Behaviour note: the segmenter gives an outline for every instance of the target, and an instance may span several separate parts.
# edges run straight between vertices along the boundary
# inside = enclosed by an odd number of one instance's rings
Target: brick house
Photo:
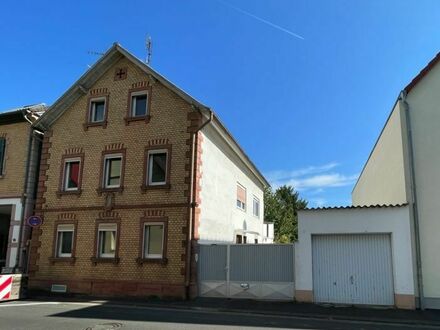
[[[188,297],[195,289],[196,242],[263,242],[263,191],[268,183],[216,116],[209,108],[194,99],[116,43],[79,80],[60,97],[33,126],[37,129],[44,131],[36,212],[44,221],[41,227],[32,233],[29,275],[29,287],[33,290],[59,290],[74,293],[108,296],[161,296]]]
[[[27,242],[30,233],[28,228],[25,224],[25,219],[33,213],[36,194],[37,173],[41,137],[32,129],[31,124],[45,111],[45,105],[28,106],[7,111],[0,114],[0,269],[3,274],[19,273],[25,270],[27,262]]]

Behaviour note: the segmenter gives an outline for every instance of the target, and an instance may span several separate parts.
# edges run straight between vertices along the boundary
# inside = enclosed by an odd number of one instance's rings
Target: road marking
[[[0,304],[0,308],[3,307],[21,307],[27,306],[46,305],[57,305],[61,303],[57,302],[35,302],[33,303],[2,303]]]

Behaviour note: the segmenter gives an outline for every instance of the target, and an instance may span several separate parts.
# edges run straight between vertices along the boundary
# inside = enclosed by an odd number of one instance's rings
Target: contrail
[[[288,34],[299,39],[304,40],[305,38],[300,35],[295,33],[280,26],[255,15],[231,4],[221,0],[215,0],[218,2],[235,10],[243,14],[255,19],[272,27]]]

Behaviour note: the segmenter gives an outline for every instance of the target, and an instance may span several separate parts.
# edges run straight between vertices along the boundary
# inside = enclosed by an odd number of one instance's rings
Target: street
[[[246,313],[220,312],[213,310],[197,310],[112,304],[105,302],[73,302],[16,301],[18,302],[0,303],[0,329],[61,329],[65,330],[76,329],[98,330],[115,329],[208,329],[212,330],[229,329],[363,329],[367,330],[374,329],[434,329],[434,327],[425,326],[415,327],[403,324],[388,324],[369,322],[325,320],[324,319],[280,316],[258,315]]]

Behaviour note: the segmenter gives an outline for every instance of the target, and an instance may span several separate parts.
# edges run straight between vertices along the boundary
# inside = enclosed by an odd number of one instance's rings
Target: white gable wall
[[[404,113],[399,102],[397,102],[366,164],[352,193],[352,205],[400,204],[407,203],[405,183],[404,158],[402,132],[402,117]]]
[[[262,240],[264,208],[263,193],[263,187],[247,168],[222,140],[209,124],[203,130],[202,154],[201,202],[201,213],[199,231],[200,238],[199,243],[203,244],[210,243],[235,243],[235,235],[240,234],[247,235],[247,243],[253,243],[256,237],[261,244]],[[236,205],[237,189],[237,182],[246,188],[246,211],[239,210]],[[253,195],[260,200],[260,218],[253,216]]]
[[[440,241],[439,237],[440,229],[440,217],[438,207],[440,200],[440,76],[440,65],[436,65],[408,94],[407,99],[409,106],[414,152],[414,163],[417,197],[421,243],[421,254],[424,294],[426,307],[440,308]]]

